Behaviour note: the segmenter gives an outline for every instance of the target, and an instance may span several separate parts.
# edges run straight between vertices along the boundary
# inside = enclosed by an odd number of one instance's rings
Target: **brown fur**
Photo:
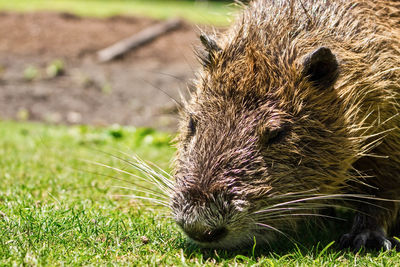
[[[377,241],[379,247],[389,248],[384,236],[399,225],[397,202],[369,200],[364,195],[372,195],[377,198],[398,199],[400,192],[400,1],[386,1],[340,0],[334,1],[260,0],[252,2],[233,26],[215,42],[202,38],[208,52],[202,59],[205,66],[196,83],[197,90],[184,108],[177,145],[178,150],[175,166],[176,187],[171,204],[174,216],[178,223],[189,236],[202,245],[214,247],[235,247],[251,243],[254,236],[262,240],[270,240],[283,229],[294,229],[299,214],[313,215],[319,209],[338,199],[348,200],[356,194],[363,203],[356,207],[360,212],[350,233],[342,239],[342,245],[357,248],[370,243],[359,241],[367,234],[366,240]],[[328,47],[339,63],[338,71],[320,80],[312,80],[306,71],[307,61],[319,47]]]

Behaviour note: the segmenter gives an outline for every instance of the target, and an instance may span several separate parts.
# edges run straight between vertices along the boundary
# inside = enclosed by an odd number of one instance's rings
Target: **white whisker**
[[[133,195],[114,195],[112,196],[119,197],[125,197],[135,199],[141,199],[150,201],[154,203],[156,203],[169,208],[169,203],[164,201],[148,197],[139,196]]]
[[[159,200],[167,200],[169,199],[165,196],[160,196],[159,194],[155,194],[147,191],[133,188],[122,186],[111,186],[114,188],[118,188],[127,190],[132,191],[138,192],[140,193],[144,193],[152,196],[161,198],[161,197],[163,198]]]
[[[256,225],[270,229],[277,232],[285,237],[291,241],[291,242],[296,243],[298,243],[295,240],[283,232],[276,228],[267,224],[263,223],[261,223],[257,222]]]

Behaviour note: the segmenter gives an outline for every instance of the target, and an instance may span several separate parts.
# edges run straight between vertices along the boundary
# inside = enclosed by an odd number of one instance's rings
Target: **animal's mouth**
[[[212,248],[217,249],[217,248],[230,250],[234,250],[247,247],[252,245],[254,241],[254,237],[251,237],[250,235],[243,233],[244,234],[227,233],[225,236],[220,238],[220,239],[209,242],[206,242],[194,239],[189,237],[191,241],[195,243],[197,245],[204,248]]]
[[[200,234],[197,232],[192,232],[184,231],[190,241],[199,246],[205,248],[219,248],[231,250],[232,249],[238,249],[248,247],[253,245],[256,239],[257,244],[261,244],[268,243],[268,244],[272,241],[276,240],[276,234],[267,229],[263,228],[257,229],[246,228],[236,229],[230,229],[222,227],[216,229],[212,231],[203,232]]]
[[[227,228],[223,227],[220,227],[215,229],[202,232],[189,232],[185,231],[188,236],[193,240],[196,242],[203,244],[204,243],[211,243],[218,242],[225,238],[228,234],[229,232]]]

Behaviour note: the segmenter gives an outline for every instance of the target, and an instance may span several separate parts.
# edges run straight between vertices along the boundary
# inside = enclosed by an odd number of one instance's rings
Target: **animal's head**
[[[175,163],[175,176],[176,182],[171,202],[172,213],[177,223],[192,240],[204,246],[230,248],[241,246],[252,242],[255,236],[258,240],[273,240],[282,230],[295,227],[296,214],[307,213],[316,206],[305,208],[312,200],[304,200],[313,194],[331,192],[332,187],[337,189],[343,180],[343,171],[348,169],[351,145],[348,141],[340,103],[333,87],[339,72],[339,65],[334,54],[328,48],[320,47],[302,54],[294,49],[288,49],[276,55],[250,38],[237,39],[220,48],[215,41],[203,35],[201,39],[207,53],[201,57],[204,67],[197,81],[196,90],[182,112],[180,134],[177,141],[178,152]]]

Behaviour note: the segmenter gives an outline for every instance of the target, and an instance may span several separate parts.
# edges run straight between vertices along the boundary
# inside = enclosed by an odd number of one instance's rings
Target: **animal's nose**
[[[214,229],[200,230],[192,229],[188,230],[184,229],[184,230],[189,237],[196,241],[205,243],[214,242],[215,242],[223,238],[227,235],[228,231],[225,227],[219,227]]]

